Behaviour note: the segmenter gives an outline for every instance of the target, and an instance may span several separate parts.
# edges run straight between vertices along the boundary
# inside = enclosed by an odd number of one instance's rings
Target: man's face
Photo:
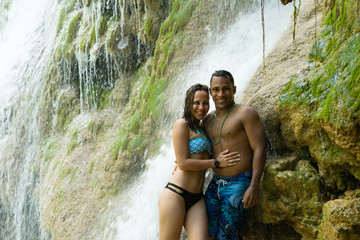
[[[218,77],[214,76],[213,78],[212,76],[212,81],[210,87],[210,93],[217,109],[227,108],[231,106],[233,104],[234,100],[234,95],[236,91],[236,86],[233,85],[228,78],[221,76]]]

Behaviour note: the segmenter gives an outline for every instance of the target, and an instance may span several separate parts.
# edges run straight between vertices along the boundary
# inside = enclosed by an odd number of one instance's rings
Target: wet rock
[[[317,234],[317,228],[321,219],[321,209],[324,202],[324,197],[322,193],[322,184],[320,175],[317,171],[311,164],[310,160],[300,160],[295,156],[291,156],[271,161],[266,167],[261,187],[262,191],[260,210],[261,214],[261,222],[268,224],[278,224],[284,221],[304,237],[315,238]]]
[[[360,239],[360,189],[352,191],[345,192],[345,199],[338,199],[329,201],[323,205],[322,212],[323,216],[321,226],[320,224],[318,239],[322,239],[331,240],[335,239],[338,240],[351,240]]]

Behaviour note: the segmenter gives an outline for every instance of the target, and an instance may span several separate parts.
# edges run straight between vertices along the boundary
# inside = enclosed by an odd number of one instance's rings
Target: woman
[[[160,223],[159,236],[159,240],[179,239],[181,234],[182,226],[184,226],[189,238],[198,240],[203,239],[208,239],[206,206],[203,197],[203,188],[206,169],[216,167],[226,167],[234,165],[240,160],[240,156],[237,152],[227,153],[227,151],[222,152],[217,158],[210,158],[212,153],[211,143],[205,135],[200,125],[201,121],[206,115],[209,109],[209,93],[207,85],[196,84],[189,88],[186,94],[184,112],[183,117],[176,121],[173,128],[173,143],[176,157],[177,167],[160,197],[158,202],[159,208],[159,225]]]

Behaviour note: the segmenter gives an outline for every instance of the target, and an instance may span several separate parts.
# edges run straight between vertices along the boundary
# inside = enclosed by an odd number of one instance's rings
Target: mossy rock
[[[311,238],[315,238],[317,234],[317,227],[321,219],[321,209],[324,202],[324,197],[322,193],[322,181],[320,176],[316,169],[312,166],[311,160],[299,160],[294,156],[273,160],[267,165],[261,185],[262,194],[261,197],[261,221],[267,224],[271,223],[276,224],[286,220],[295,230],[303,236]]]
[[[360,237],[360,190],[358,189],[354,191],[345,192],[345,199],[338,199],[330,201],[324,204],[322,211],[323,216],[321,224],[319,228],[319,232],[318,237],[319,240],[352,240],[359,239]]]

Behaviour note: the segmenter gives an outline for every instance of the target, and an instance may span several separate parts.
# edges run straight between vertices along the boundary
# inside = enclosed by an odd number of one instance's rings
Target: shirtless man
[[[228,71],[221,70],[215,72],[212,76],[210,82],[210,93],[215,104],[216,110],[208,114],[203,121],[206,131],[212,142],[213,150],[213,156],[218,156],[222,151],[237,152],[241,154],[241,161],[237,164],[231,167],[225,168],[220,168],[215,160],[214,176],[211,181],[206,192],[205,197],[208,212],[209,236],[216,240],[221,239],[238,239],[238,233],[249,214],[249,208],[254,206],[259,202],[260,190],[260,180],[265,166],[266,152],[265,133],[263,124],[257,112],[252,108],[247,106],[234,103],[234,96],[236,89],[232,75]]]

